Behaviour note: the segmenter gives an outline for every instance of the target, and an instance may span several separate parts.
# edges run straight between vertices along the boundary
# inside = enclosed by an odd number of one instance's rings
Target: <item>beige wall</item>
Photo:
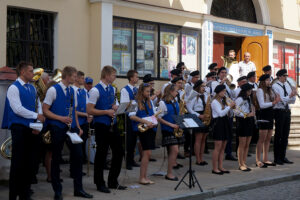
[[[300,44],[300,33],[298,36],[294,35],[290,35],[286,33],[280,33],[275,31],[273,34],[274,34],[274,40],[277,40],[286,42]]]

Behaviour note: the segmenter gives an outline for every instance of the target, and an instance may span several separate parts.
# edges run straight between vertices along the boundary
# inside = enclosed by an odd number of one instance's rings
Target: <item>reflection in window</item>
[[[279,70],[284,68],[283,55],[283,50],[284,48],[282,44],[280,43],[278,43],[274,42],[273,47],[273,62],[274,68],[272,76],[275,77],[276,77],[277,70],[278,72]]]
[[[114,19],[113,26],[113,46],[112,59],[112,63],[113,67],[115,67],[118,75],[126,75],[129,70],[134,68],[133,67],[133,35],[133,31],[134,25],[132,21],[120,19]]]
[[[296,80],[296,69],[297,49],[297,45],[287,44],[285,46],[285,68],[287,69],[289,77],[294,78],[292,79]]]

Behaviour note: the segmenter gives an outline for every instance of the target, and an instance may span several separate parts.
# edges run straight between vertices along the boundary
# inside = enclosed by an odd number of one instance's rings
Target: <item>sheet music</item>
[[[183,124],[184,122],[185,127],[190,128],[195,128],[199,127],[197,123],[191,118],[185,118]]]

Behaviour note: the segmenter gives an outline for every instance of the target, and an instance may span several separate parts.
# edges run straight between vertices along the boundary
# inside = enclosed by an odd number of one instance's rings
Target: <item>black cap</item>
[[[181,72],[181,70],[179,69],[174,69],[170,72],[172,75],[176,75],[179,76]]]
[[[219,74],[221,71],[226,70],[227,71],[225,67],[223,66],[221,67],[220,67],[217,74]]]
[[[172,81],[171,79],[171,83],[175,84],[177,81],[182,80],[184,79],[181,77],[175,77]]]
[[[190,73],[190,77],[191,75],[192,77],[200,74],[201,73],[197,70],[198,71],[194,71]]]
[[[217,92],[217,94],[227,88],[226,87],[225,85],[217,85],[214,91],[216,94]]]
[[[276,74],[277,77],[285,75],[287,75],[287,70],[285,69],[280,69]]]
[[[268,74],[263,74],[259,79],[259,81],[264,81],[269,78],[270,78],[270,75]]]
[[[194,84],[193,89],[195,89],[204,83],[202,80],[199,80]]]
[[[240,81],[248,79],[247,78],[247,76],[242,76],[243,77],[239,77],[237,80],[237,82],[241,82]]]
[[[254,77],[256,73],[257,72],[253,71],[251,73],[250,71],[247,75],[247,79]]]
[[[208,68],[210,70],[214,69],[217,65],[217,63],[211,63]]]
[[[216,72],[209,72],[206,76],[206,78],[213,77],[211,76],[216,76]]]
[[[180,69],[181,71],[181,67],[185,65],[184,62],[179,62],[176,67],[176,69]]]
[[[253,85],[252,85],[248,83],[245,84],[241,86],[241,90],[245,91],[250,90],[254,89],[253,88]]]
[[[151,74],[146,74],[143,78],[143,82],[145,83],[149,83],[150,82],[155,80],[151,77]]]
[[[271,66],[270,65],[266,65],[265,68],[264,66],[262,70],[265,72],[270,71],[271,70]]]

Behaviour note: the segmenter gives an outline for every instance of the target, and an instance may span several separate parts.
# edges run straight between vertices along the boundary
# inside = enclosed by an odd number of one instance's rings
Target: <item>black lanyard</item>
[[[178,115],[175,104],[173,101],[171,104],[174,110],[176,116],[177,115]]]

